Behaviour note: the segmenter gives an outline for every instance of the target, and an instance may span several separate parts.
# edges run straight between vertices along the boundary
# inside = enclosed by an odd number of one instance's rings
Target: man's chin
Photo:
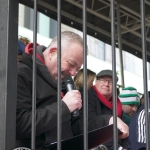
[[[61,75],[61,78],[63,81],[65,77],[70,76],[66,74],[67,75]]]
[[[57,82],[58,81],[58,77],[56,77],[53,79]],[[62,77],[61,75],[61,80],[64,81],[64,76]]]
[[[69,76],[67,75],[62,75],[61,73],[61,80],[63,81],[66,76]],[[56,81],[58,81],[58,76],[55,76],[54,79]]]
[[[112,95],[107,91],[104,91],[100,94],[108,96],[108,95]]]
[[[128,115],[130,116],[131,117],[135,114],[133,113]]]

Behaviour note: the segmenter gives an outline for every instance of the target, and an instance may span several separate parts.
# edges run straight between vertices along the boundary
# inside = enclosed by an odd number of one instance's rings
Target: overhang
[[[140,58],[142,58],[141,14],[140,14],[140,0],[118,0],[116,1],[116,4],[118,4],[120,13],[120,27],[121,27],[121,32],[120,32],[122,37],[122,49]],[[110,16],[110,0],[87,0],[87,34],[92,36],[106,43],[111,44],[111,17]],[[82,31],[82,28],[83,28],[82,10],[83,10],[83,7],[82,7],[82,0],[61,0],[61,7],[62,7],[61,15],[62,14],[61,19],[62,19],[62,23],[65,24]],[[57,0],[38,0],[38,11],[42,12],[44,14],[54,19],[57,20]],[[145,28],[146,30],[147,57],[148,62],[150,62],[150,0],[145,0],[145,26],[147,27]],[[33,8],[33,1],[30,0],[19,0],[19,2]],[[119,23],[117,22],[117,11],[116,11],[116,18],[115,18],[115,21],[116,21],[116,43],[119,43],[117,42],[118,41],[117,24]],[[117,5],[115,5],[115,8],[117,10]]]

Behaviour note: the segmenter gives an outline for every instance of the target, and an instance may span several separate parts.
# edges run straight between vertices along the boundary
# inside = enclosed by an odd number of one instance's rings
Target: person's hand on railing
[[[122,133],[122,134],[118,136],[120,137],[118,138],[123,139],[129,136],[129,129],[127,125],[118,117],[117,118],[117,127]],[[111,117],[109,121],[109,125],[112,124],[113,124],[113,117]]]

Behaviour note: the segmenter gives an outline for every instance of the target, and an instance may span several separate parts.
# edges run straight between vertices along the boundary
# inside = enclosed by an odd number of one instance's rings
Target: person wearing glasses
[[[112,91],[112,71],[110,70],[101,70],[96,76],[96,82],[94,86],[88,90],[88,129],[89,131],[103,127],[108,125],[113,124],[113,110]],[[122,139],[126,138],[128,135],[128,126],[120,119],[122,116],[122,105],[119,99],[119,98],[116,99],[117,103],[117,127],[124,133],[119,137]],[[83,126],[82,128],[83,122],[83,106],[82,109],[80,111],[80,119],[75,123],[77,124],[71,125],[75,128],[73,128],[74,134],[79,134],[83,133]],[[101,145],[95,150],[102,150],[102,148],[105,149],[113,150],[113,140],[111,140]],[[118,145],[118,149],[121,150],[123,149],[119,143]],[[118,78],[116,74],[116,83],[118,80]],[[110,133],[105,133],[108,134]]]
[[[37,45],[36,60],[36,122],[36,140],[35,149],[37,150],[46,145],[57,141],[57,79],[58,81],[57,64],[58,49],[57,44],[58,42],[57,35],[51,42],[48,47]],[[32,81],[33,49],[33,43],[31,43],[26,46],[25,51],[22,56],[20,62],[18,66],[17,85],[17,99],[16,122],[16,147],[24,147],[31,148],[31,133],[32,111]],[[69,31],[65,31],[61,33],[61,80],[63,81],[66,76],[74,76],[81,66],[83,62],[83,39],[77,34],[73,32]],[[61,125],[62,129],[62,140],[67,139],[73,136],[70,120],[71,118],[71,114],[74,110],[79,109],[82,107],[81,93],[77,90],[73,90],[68,92],[64,96],[60,93],[62,96],[62,121]]]

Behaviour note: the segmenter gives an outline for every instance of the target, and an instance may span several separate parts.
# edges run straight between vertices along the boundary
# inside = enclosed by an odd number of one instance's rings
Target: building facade
[[[97,73],[101,70],[106,69],[111,69],[112,67],[112,51],[111,46],[93,37],[88,35],[87,37],[88,49],[87,64],[87,68]],[[127,86],[131,86],[136,87],[139,93],[143,93],[144,92],[143,85],[143,60],[137,57],[136,56],[124,51],[122,51],[123,59],[124,79],[125,83],[125,87]],[[41,45],[49,46],[51,40],[57,33],[57,21],[39,12],[38,11],[38,15],[37,33],[38,31],[37,38],[37,42]],[[33,9],[30,8],[21,4],[19,4],[19,19],[18,33],[19,35],[27,37],[32,43],[33,39]],[[116,70],[118,74],[119,79],[118,83],[121,87],[121,78],[120,59],[119,50],[120,49],[116,48]],[[62,31],[69,30],[73,31],[81,35],[82,37],[83,33],[82,32],[69,26],[62,24],[62,28],[61,29]],[[150,90],[150,63],[147,63],[147,68],[148,86],[148,90]]]

